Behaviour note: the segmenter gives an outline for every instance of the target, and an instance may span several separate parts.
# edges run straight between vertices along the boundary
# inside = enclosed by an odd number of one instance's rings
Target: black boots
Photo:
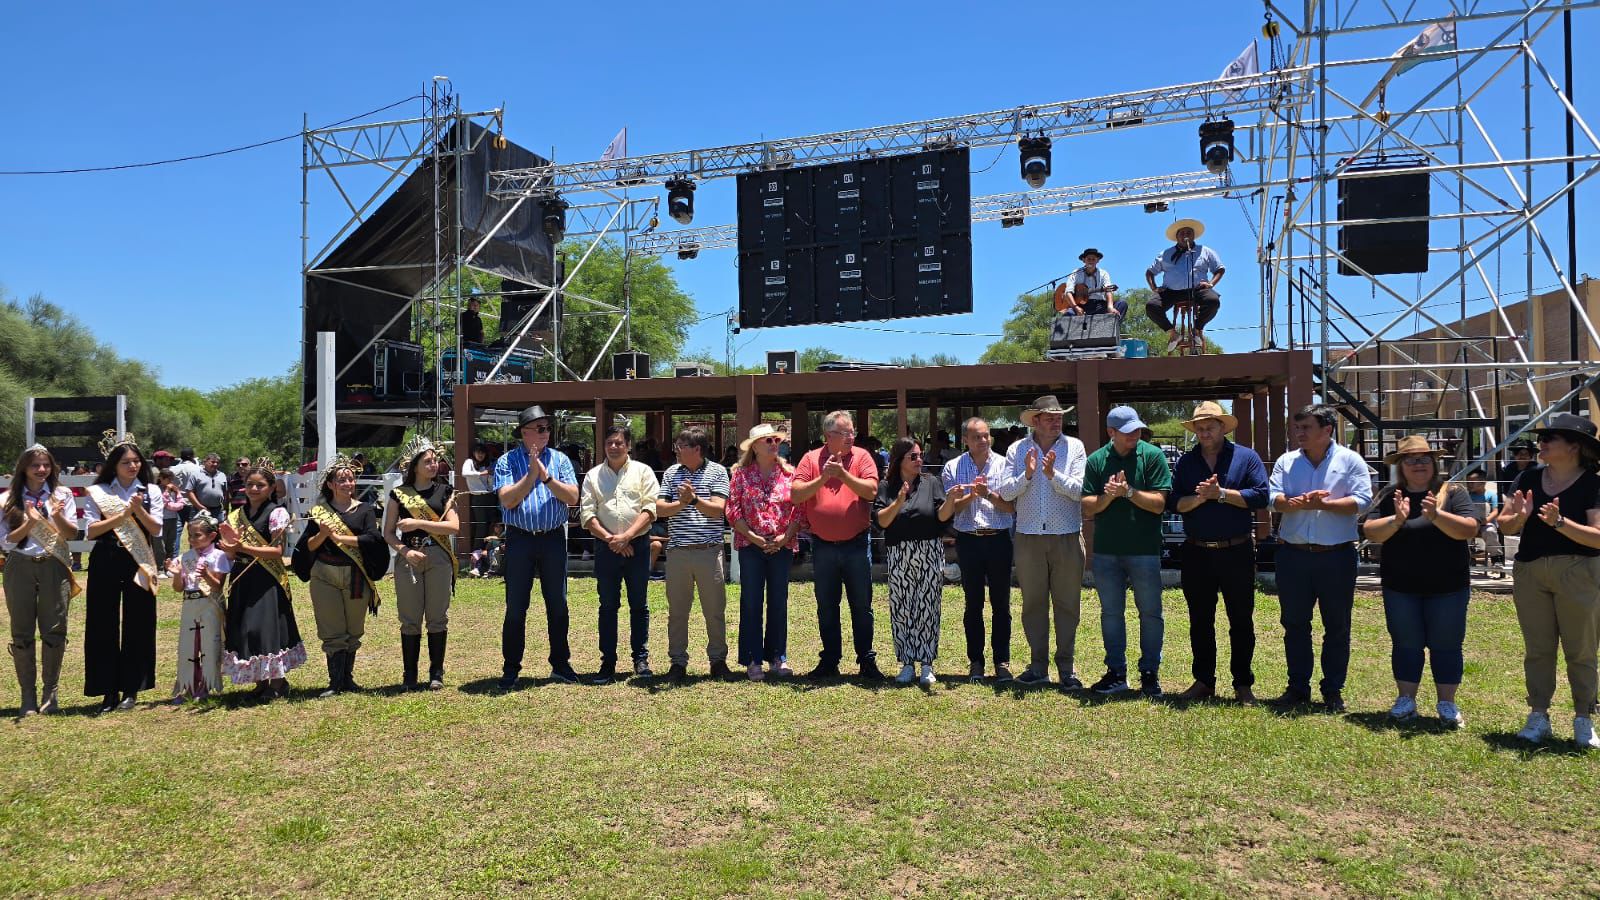
[[[447,639],[447,631],[428,632],[429,678],[428,687],[433,690],[443,689],[444,662]]]
[[[344,659],[343,670],[343,690],[350,692],[359,692],[365,690],[353,680],[353,670],[356,659],[356,650],[352,649],[343,652]]]
[[[420,650],[421,634],[409,634],[401,633],[403,668],[403,685],[405,690],[416,690],[418,686],[418,665]],[[430,657],[432,648],[430,639]]]
[[[355,692],[363,690],[353,679],[353,670],[356,654],[355,650],[344,650],[326,654],[329,674],[329,687],[318,696],[326,699],[342,692]]]

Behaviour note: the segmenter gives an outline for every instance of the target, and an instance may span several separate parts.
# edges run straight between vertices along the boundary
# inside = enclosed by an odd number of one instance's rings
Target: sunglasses
[[[1539,434],[1536,440],[1540,443],[1545,443],[1555,441],[1562,441],[1563,439],[1561,435],[1551,433]]]
[[[908,452],[905,456],[905,458],[910,459],[921,459],[924,455],[920,452]]]
[[[759,439],[759,443],[762,443],[776,446],[782,444],[782,439],[778,437],[773,436]]]
[[[1402,464],[1415,465],[1428,464],[1433,458],[1428,455],[1412,455],[1401,458]]]
[[[549,433],[552,429],[547,425],[532,425],[531,428],[535,433],[541,433],[539,434]]]

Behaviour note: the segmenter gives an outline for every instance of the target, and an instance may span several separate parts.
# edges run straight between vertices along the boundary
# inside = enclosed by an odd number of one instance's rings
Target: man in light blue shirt
[[[996,488],[1005,478],[1008,464],[1004,458],[992,452],[992,436],[987,422],[974,416],[963,424],[963,440],[968,451],[943,465],[942,480],[947,497],[959,486],[968,487],[977,495],[974,501],[957,511],[952,523],[956,531],[956,548],[965,600],[964,622],[970,681],[981,681],[985,673],[984,604],[986,587],[993,616],[993,651],[997,683],[1013,680],[1009,669],[1011,630],[1009,595],[1013,557],[1012,527],[1014,506],[999,495]]]
[[[1204,348],[1203,328],[1217,315],[1220,308],[1220,296],[1214,289],[1226,271],[1214,249],[1197,244],[1196,240],[1204,231],[1204,224],[1195,219],[1181,219],[1168,226],[1165,236],[1175,242],[1174,246],[1163,250],[1146,272],[1147,283],[1156,296],[1145,304],[1147,315],[1151,322],[1167,332],[1169,351],[1179,338],[1167,314],[1176,303],[1185,302],[1194,305],[1193,339],[1197,347]],[[1157,284],[1156,275],[1161,276],[1161,284]]]
[[[1372,501],[1372,488],[1368,465],[1359,454],[1332,441],[1337,416],[1328,406],[1310,405],[1295,413],[1290,430],[1298,448],[1277,459],[1268,481],[1271,507],[1282,514],[1276,568],[1289,685],[1274,704],[1289,707],[1309,702],[1314,659],[1312,643],[1312,610],[1319,605],[1324,629],[1321,692],[1329,711],[1343,712],[1342,692],[1348,669],[1352,615],[1357,563],[1358,517]]]

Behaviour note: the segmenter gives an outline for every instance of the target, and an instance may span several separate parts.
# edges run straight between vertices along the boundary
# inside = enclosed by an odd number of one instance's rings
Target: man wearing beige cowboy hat
[[[1167,332],[1169,350],[1177,340],[1177,333],[1166,313],[1179,302],[1188,302],[1194,305],[1194,339],[1203,347],[1203,329],[1216,315],[1220,307],[1220,296],[1215,289],[1226,270],[1214,249],[1199,245],[1195,240],[1204,233],[1205,225],[1196,219],[1180,219],[1168,226],[1165,237],[1175,242],[1173,246],[1162,251],[1146,272],[1147,283],[1156,296],[1146,304],[1147,315],[1152,322]],[[1161,276],[1160,285],[1156,280],[1157,275]]]
[[[1180,457],[1174,468],[1173,489],[1168,498],[1168,509],[1183,516],[1185,539],[1181,554],[1181,584],[1190,618],[1193,684],[1176,699],[1199,700],[1214,696],[1216,683],[1215,612],[1220,591],[1229,626],[1230,668],[1236,699],[1246,703],[1254,701],[1252,660],[1256,642],[1253,621],[1255,589],[1254,511],[1266,508],[1268,501],[1268,478],[1263,461],[1253,449],[1233,443],[1227,437],[1237,426],[1237,419],[1213,401],[1201,402],[1183,426],[1197,437],[1197,445]]]
[[[1049,679],[1051,613],[1055,620],[1055,659],[1063,689],[1082,689],[1074,667],[1076,633],[1079,622],[1084,559],[1081,503],[1086,454],[1081,440],[1061,434],[1065,411],[1053,394],[1038,397],[1020,416],[1031,433],[1009,446],[1000,483],[991,485],[1005,501],[1014,503],[1015,538],[1014,561],[1022,597],[1021,619],[1031,653],[1029,669],[1016,679],[1022,684],[1045,684]]]

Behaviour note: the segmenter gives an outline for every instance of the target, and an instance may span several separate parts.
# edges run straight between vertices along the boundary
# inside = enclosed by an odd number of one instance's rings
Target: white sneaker
[[[900,684],[910,684],[915,680],[916,676],[914,664],[907,662],[903,667],[899,674],[896,676],[895,681]]]
[[[1531,711],[1528,715],[1525,726],[1522,730],[1517,733],[1517,737],[1531,743],[1542,743],[1551,737],[1552,731],[1549,717],[1546,712]]]
[[[921,686],[925,688],[933,687],[937,680],[931,663],[926,663],[923,667],[921,676],[919,680]]]
[[[1388,714],[1391,719],[1397,721],[1408,721],[1417,717],[1417,707],[1414,697],[1402,696],[1397,697]]]
[[[1591,718],[1579,716],[1574,719],[1574,739],[1577,746],[1581,749],[1600,749],[1600,739],[1596,736]]]
[[[1436,705],[1436,710],[1439,718],[1444,725],[1451,728],[1461,728],[1464,724],[1464,719],[1457,705],[1452,701],[1441,700]]]

